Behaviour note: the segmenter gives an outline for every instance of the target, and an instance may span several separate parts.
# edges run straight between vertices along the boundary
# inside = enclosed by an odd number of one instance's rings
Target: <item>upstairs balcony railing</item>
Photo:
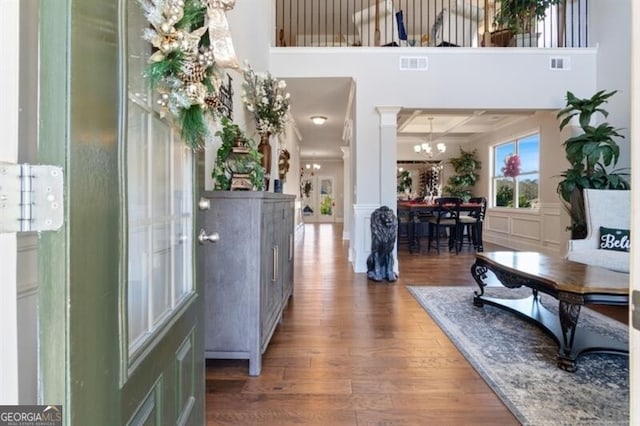
[[[512,15],[530,15],[530,8],[522,13],[522,5],[532,0],[276,0],[277,46],[331,47],[376,46],[450,47],[454,46],[471,47],[588,47],[588,0],[552,0],[543,17],[538,20],[521,18],[507,24],[498,25],[500,13],[507,2],[512,4]]]

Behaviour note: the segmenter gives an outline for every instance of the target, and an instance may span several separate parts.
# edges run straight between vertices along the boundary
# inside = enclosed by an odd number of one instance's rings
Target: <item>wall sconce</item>
[[[319,126],[324,124],[327,120],[327,117],[325,116],[315,115],[317,116],[311,116],[310,118],[314,124]]]

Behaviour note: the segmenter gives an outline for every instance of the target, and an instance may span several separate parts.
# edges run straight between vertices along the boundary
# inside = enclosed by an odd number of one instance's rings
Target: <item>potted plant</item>
[[[226,117],[221,120],[222,128],[214,134],[220,138],[222,143],[217,152],[216,160],[212,174],[216,190],[246,189],[251,190],[262,190],[264,181],[264,169],[261,163],[262,156],[258,150],[256,142],[247,137],[238,125],[234,123]]]
[[[398,176],[397,192],[400,193],[404,193],[408,190],[410,192],[411,192],[412,186],[412,178],[409,170],[403,170]]]
[[[510,44],[520,47],[537,45],[539,33],[536,32],[536,22],[544,19],[546,15],[546,11],[550,6],[559,4],[563,0],[501,0],[500,4],[494,19],[494,23],[501,29],[509,29],[514,36]]]
[[[465,202],[469,200],[472,194],[471,189],[477,181],[479,176],[477,172],[481,167],[481,162],[477,160],[477,150],[468,152],[460,148],[460,157],[452,158],[448,161],[453,167],[456,174],[448,178],[448,185],[444,188],[444,192],[448,195],[462,198]]]
[[[571,217],[572,221],[571,230],[573,239],[585,238],[587,231],[584,212],[583,189],[587,188],[602,189],[629,189],[629,184],[625,177],[630,174],[624,170],[607,170],[617,164],[620,152],[619,147],[614,139],[625,137],[607,122],[603,122],[596,126],[591,124],[596,112],[607,118],[609,113],[600,106],[618,91],[607,92],[603,90],[597,92],[590,98],[581,99],[568,91],[566,97],[566,107],[557,113],[557,118],[563,118],[560,124],[560,130],[564,129],[576,116],[582,133],[571,137],[564,141],[566,157],[571,167],[560,175],[564,178],[558,183],[557,190]]]

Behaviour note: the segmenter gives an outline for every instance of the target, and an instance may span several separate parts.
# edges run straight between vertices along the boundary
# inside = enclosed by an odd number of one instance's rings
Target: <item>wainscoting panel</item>
[[[532,217],[512,217],[511,220],[512,225],[511,226],[512,231],[511,234],[512,236],[536,241],[541,241],[540,223],[541,221],[540,216]]]
[[[355,273],[367,272],[366,260],[371,250],[371,241],[370,218],[374,210],[381,206],[375,204],[362,204],[358,205],[354,205],[354,220],[353,229],[354,233],[352,242],[354,250],[352,263]]]
[[[560,252],[564,252],[566,249],[567,241],[569,237],[569,232],[563,222],[563,206],[559,203],[553,204],[549,204],[545,205],[542,211],[543,221],[543,244]]]
[[[485,220],[485,225],[487,230],[491,232],[503,234],[509,234],[509,215],[505,214],[495,213],[487,213]]]
[[[556,256],[564,256],[563,248],[566,244],[562,222],[561,206],[557,203],[540,205],[538,210],[521,209],[523,210],[502,208],[494,209],[488,209],[485,220],[484,237],[485,241],[497,244],[510,249],[522,251],[536,251]]]

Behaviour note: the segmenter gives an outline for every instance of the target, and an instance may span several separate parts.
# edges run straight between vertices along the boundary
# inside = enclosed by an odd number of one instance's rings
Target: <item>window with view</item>
[[[539,166],[540,138],[538,133],[493,146],[493,161],[494,165],[492,182],[493,204],[496,207],[523,208],[537,208],[539,195]]]

